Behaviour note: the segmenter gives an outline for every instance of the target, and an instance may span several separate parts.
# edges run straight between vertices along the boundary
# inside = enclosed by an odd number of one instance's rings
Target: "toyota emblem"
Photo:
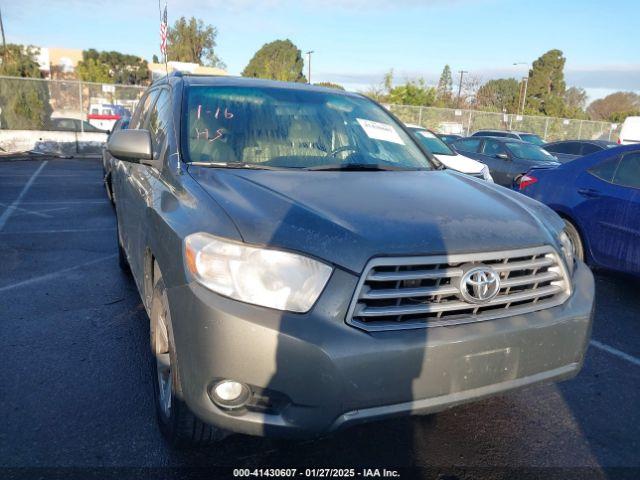
[[[488,302],[497,296],[500,290],[500,279],[499,275],[492,267],[485,265],[475,265],[465,271],[460,281],[460,292],[463,299],[470,303],[480,304]]]

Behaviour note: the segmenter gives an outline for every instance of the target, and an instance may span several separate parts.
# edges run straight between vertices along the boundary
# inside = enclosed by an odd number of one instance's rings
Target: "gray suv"
[[[131,270],[150,320],[151,369],[160,428],[172,443],[207,443],[233,432],[255,435],[307,437],[377,419],[437,412],[455,405],[540,382],[572,378],[581,368],[591,328],[594,293],[593,275],[574,255],[561,218],[539,202],[481,180],[444,169],[387,110],[363,96],[319,87],[243,78],[175,75],[154,83],[143,97],[127,129],[113,132],[107,147],[116,160],[112,171],[121,266]]]

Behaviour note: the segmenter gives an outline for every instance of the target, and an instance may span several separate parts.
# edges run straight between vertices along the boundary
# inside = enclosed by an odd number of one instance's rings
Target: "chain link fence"
[[[0,77],[0,151],[8,152],[39,151],[43,153],[78,154],[95,154],[99,153],[109,131],[118,118],[131,115],[145,88],[140,86],[105,84],[68,80],[52,80],[6,77]]]
[[[145,88],[140,86],[105,84],[68,80],[50,80],[7,77],[0,77],[0,151],[15,152],[36,150],[45,153],[86,154],[99,153],[109,131],[118,118],[131,115]],[[606,122],[535,116],[524,116],[483,111],[398,105],[387,105],[388,109],[405,122],[426,127],[438,132],[468,135],[480,129],[518,130],[536,133],[547,141],[566,139],[594,139],[617,140],[619,126]]]
[[[399,105],[390,104],[385,106],[405,123],[419,125],[444,134],[449,133],[467,136],[476,131],[485,129],[514,130],[536,133],[547,142],[570,139],[594,139],[617,141],[620,126],[607,122],[539,116],[517,115],[483,111]]]

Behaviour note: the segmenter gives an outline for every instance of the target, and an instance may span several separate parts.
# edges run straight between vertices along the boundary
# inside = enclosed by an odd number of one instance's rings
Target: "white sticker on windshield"
[[[418,132],[424,137],[429,138],[436,138],[436,136],[430,132],[425,130],[422,130]]]
[[[357,121],[363,129],[369,138],[379,140],[390,142],[402,145],[406,145],[393,126],[387,124],[364,119],[356,118]]]

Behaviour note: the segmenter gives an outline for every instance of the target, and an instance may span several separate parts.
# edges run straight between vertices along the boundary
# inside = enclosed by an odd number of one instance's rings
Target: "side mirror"
[[[152,147],[150,134],[148,130],[117,130],[110,135],[107,144],[107,149],[114,157],[124,161],[139,163],[140,160],[152,160]]]
[[[500,159],[507,160],[509,159],[509,156],[505,153],[499,153],[495,155],[495,157]]]

